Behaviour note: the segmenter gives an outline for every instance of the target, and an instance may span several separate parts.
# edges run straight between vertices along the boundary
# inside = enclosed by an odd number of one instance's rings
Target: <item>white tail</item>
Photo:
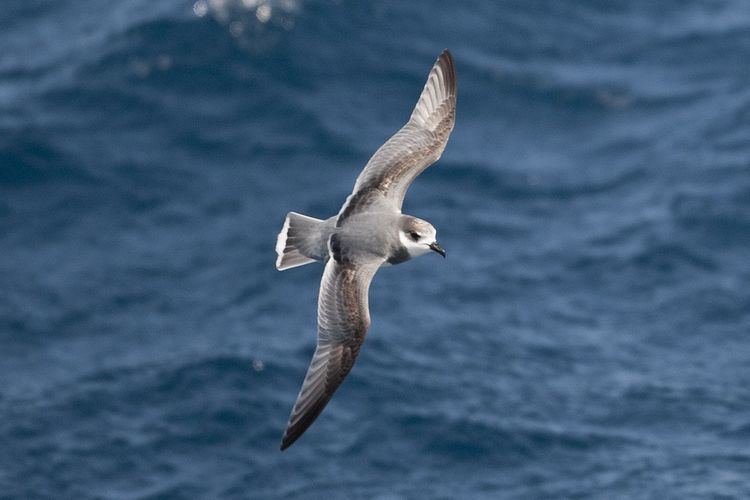
[[[277,270],[284,270],[304,265],[315,261],[317,259],[309,255],[315,255],[314,250],[315,243],[319,235],[320,226],[325,221],[296,213],[291,211],[287,216],[282,229],[277,238],[276,249],[277,256],[276,265]]]

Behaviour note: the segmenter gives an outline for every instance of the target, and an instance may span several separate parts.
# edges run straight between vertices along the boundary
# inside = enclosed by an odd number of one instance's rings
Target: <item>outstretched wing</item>
[[[374,204],[386,201],[400,211],[406,191],[413,180],[425,169],[439,159],[446,145],[455,121],[456,91],[456,78],[453,60],[449,51],[445,50],[439,57],[431,70],[418,102],[408,122],[373,155],[357,179],[353,192],[347,199],[338,216],[337,225],[354,213]]]
[[[290,417],[281,445],[281,450],[285,449],[300,437],[319,415],[351,369],[354,363],[370,323],[368,307],[368,294],[370,282],[383,260],[374,260],[369,262],[356,264],[351,261],[340,259],[335,255],[327,263],[322,277],[318,303],[318,336],[316,349]]]

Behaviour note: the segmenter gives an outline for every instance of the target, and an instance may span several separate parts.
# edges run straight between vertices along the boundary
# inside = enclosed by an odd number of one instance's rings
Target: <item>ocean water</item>
[[[123,0],[3,0],[0,20],[0,499],[102,499],[750,498],[750,2],[742,0],[375,2],[304,0]],[[336,213],[369,155],[407,120],[433,60],[447,46],[455,55],[459,84],[457,123],[443,158],[412,185],[404,210],[433,222],[449,258],[429,256],[378,273],[371,289],[372,328],[354,369],[317,422],[285,453],[277,447],[313,350],[319,264],[279,273],[274,268],[276,234],[290,209],[322,218]]]

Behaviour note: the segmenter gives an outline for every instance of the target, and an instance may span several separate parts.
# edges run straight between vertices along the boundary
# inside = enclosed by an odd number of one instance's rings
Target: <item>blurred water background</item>
[[[0,497],[24,499],[265,498],[749,498],[750,484],[750,1],[717,0],[382,2],[303,0],[3,0],[0,17]],[[319,264],[280,273],[274,269],[274,239],[289,209],[323,218],[336,213],[369,155],[407,120],[435,56],[448,46],[455,56],[459,80],[458,123],[443,158],[412,185],[404,210],[434,222],[449,258],[430,256],[378,273],[370,293],[373,325],[355,368],[322,416],[292,448],[281,454],[277,446],[313,349]]]

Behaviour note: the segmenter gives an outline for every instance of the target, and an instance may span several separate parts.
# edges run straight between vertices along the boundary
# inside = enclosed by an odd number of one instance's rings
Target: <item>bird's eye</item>
[[[420,236],[420,234],[419,233],[415,231],[411,231],[409,234],[409,235],[412,239],[416,241],[419,240]]]

